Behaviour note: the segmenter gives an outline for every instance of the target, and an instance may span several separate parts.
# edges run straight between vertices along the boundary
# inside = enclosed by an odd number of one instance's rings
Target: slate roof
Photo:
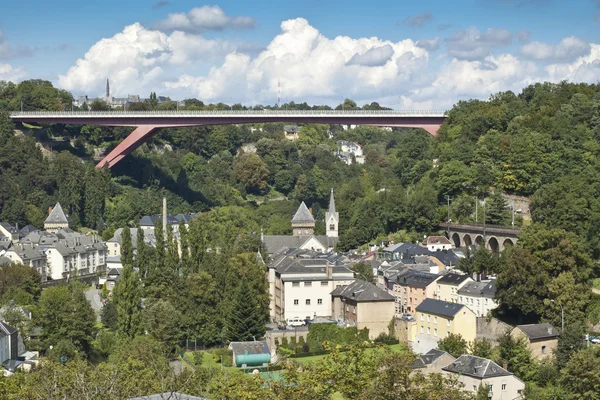
[[[416,309],[417,312],[421,312],[440,315],[442,316],[453,317],[460,312],[464,305],[456,303],[447,302],[435,299],[427,298],[418,305]]]
[[[360,280],[356,280],[347,286],[340,286],[330,293],[332,296],[341,297],[359,302],[368,302],[391,301],[395,300],[394,296],[393,296],[386,291],[379,288],[375,284]]]
[[[557,338],[560,334],[551,324],[547,323],[542,323],[538,324],[518,325],[515,327],[518,328],[531,340],[550,339]]]
[[[33,232],[36,232],[40,230],[36,228],[36,227],[30,224],[29,224],[22,228],[21,228],[19,232],[21,236],[25,236]]]
[[[398,285],[405,286],[414,287],[425,288],[434,281],[439,278],[439,275],[415,270],[409,270],[407,273],[397,276],[395,281]]]
[[[441,251],[435,251],[427,253],[432,257],[437,258],[443,265],[448,266],[455,266],[460,262],[460,257],[452,250],[443,250]]]
[[[186,214],[178,214],[174,217],[178,220],[177,221],[181,222],[183,219],[185,224],[189,224],[190,222],[196,215],[195,213],[190,213]]]
[[[430,245],[440,244],[447,245],[451,245],[451,242],[444,236],[428,236],[427,239],[427,244]]]
[[[55,206],[51,211],[44,223],[47,224],[67,224],[70,222],[69,221],[60,204],[60,203],[57,202]]]
[[[504,369],[494,362],[488,359],[470,355],[461,355],[460,357],[447,366],[442,368],[443,371],[469,376],[481,379],[513,375],[513,374]]]
[[[456,286],[459,285],[463,282],[469,278],[470,277],[466,274],[463,275],[455,273],[448,273],[438,280],[438,284],[443,284]]]
[[[312,215],[304,202],[302,202],[292,219],[292,223],[296,222],[299,223],[305,223],[310,222],[314,223],[315,221]]]
[[[418,245],[410,243],[399,243],[392,246],[383,249],[383,252],[399,253],[403,253],[409,255],[421,255],[430,253],[428,249]]]
[[[336,237],[329,237],[325,235],[299,236],[275,235],[264,235],[263,240],[268,254],[272,254],[286,248],[289,249],[301,248],[312,236],[323,245],[326,249],[334,247],[340,239]]]
[[[17,231],[16,227],[13,226],[5,222],[0,222],[0,226],[1,226],[6,230],[11,233],[16,233]]]
[[[38,245],[30,244],[15,244],[10,250],[14,251],[21,259],[26,260],[34,260],[46,257],[45,255]]]
[[[9,325],[5,322],[4,321],[0,321],[0,328],[1,332],[5,333],[6,335],[10,335],[14,333],[17,333],[17,329]]]
[[[489,297],[493,298],[496,292],[495,281],[494,279],[489,282],[470,282],[466,284],[456,292],[460,295],[475,296],[482,296]]]
[[[270,350],[266,341],[247,341],[243,342],[231,342],[229,345],[233,351],[234,355],[239,354],[245,354],[246,350],[250,354],[270,354]]]
[[[285,125],[283,129],[285,133],[286,132],[297,133],[299,129],[297,125]]]
[[[156,222],[158,221],[162,221],[162,214],[157,214],[159,215],[143,216],[141,219],[138,225],[141,226],[155,226]],[[170,225],[176,225],[179,223],[178,219],[174,216],[170,214],[167,214],[167,224]]]
[[[445,354],[449,354],[443,351],[436,349],[430,349],[427,353],[423,354],[417,356],[411,367],[415,369],[416,368],[424,368],[428,365],[433,363],[440,358]],[[453,358],[455,357],[450,356]]]

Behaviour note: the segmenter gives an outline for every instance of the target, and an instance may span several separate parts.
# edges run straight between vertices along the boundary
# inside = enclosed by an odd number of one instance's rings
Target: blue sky
[[[542,80],[563,80],[597,82],[600,77],[600,0],[488,0],[438,1],[316,1],[276,2],[259,0],[210,3],[182,0],[119,1],[105,0],[100,2],[25,0],[3,9],[0,23],[0,79],[20,80],[34,78],[47,79],[77,95],[100,96],[106,78],[110,78],[114,96],[154,91],[176,98],[197,97],[207,101],[237,101],[248,104],[275,102],[279,90],[283,99],[334,104],[344,96],[362,101],[378,101],[397,108],[444,108],[461,98],[485,97],[498,90],[518,90],[527,84]]]

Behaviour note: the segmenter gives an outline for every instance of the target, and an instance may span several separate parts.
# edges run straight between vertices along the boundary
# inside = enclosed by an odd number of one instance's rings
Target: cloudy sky
[[[600,0],[442,0],[434,1],[376,0],[371,2],[346,0],[276,2],[272,0],[203,2],[183,0],[130,0],[74,1],[21,0],[2,10],[0,21],[0,80],[46,79],[76,95],[102,96],[108,77],[114,97],[132,94],[148,95],[151,91],[177,99],[195,97],[207,102],[255,104],[276,104],[279,91],[282,100],[337,105],[344,98],[351,98],[362,104],[373,101],[398,109],[446,109],[459,100],[488,97],[492,93],[504,90],[520,91],[522,87],[536,81],[568,81],[594,83],[600,81]]]

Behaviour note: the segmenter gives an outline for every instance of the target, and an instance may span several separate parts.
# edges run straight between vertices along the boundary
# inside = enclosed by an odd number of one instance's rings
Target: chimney
[[[552,335],[552,327],[548,327],[547,330],[549,335]]]
[[[310,209],[309,207],[309,213],[312,215],[313,214],[312,210],[312,206]]]
[[[49,216],[52,211],[52,207],[49,207],[48,210],[48,214]]]
[[[508,371],[508,364],[506,363],[504,363],[503,366],[504,369]]]
[[[330,264],[328,262],[326,265],[326,275],[328,279],[332,279],[332,268]]]
[[[167,202],[166,197],[163,197],[163,202],[162,219],[163,229],[164,239],[166,242],[167,234]]]

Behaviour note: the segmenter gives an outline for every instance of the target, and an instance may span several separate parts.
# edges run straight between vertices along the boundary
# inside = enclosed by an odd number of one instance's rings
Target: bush
[[[310,347],[308,343],[304,343],[302,347],[302,352],[305,353],[309,353],[310,351]]]
[[[193,355],[193,362],[196,367],[198,367],[202,365],[203,361],[203,353],[201,352],[194,352]]]
[[[229,367],[233,366],[233,352],[230,350],[226,348],[221,348],[223,349],[216,349],[212,351],[213,360],[218,363],[222,363],[223,368],[224,367]]]
[[[393,336],[388,335],[390,334],[381,333],[374,341],[375,343],[379,343],[383,344],[390,345],[398,344],[399,342],[400,341]]]

